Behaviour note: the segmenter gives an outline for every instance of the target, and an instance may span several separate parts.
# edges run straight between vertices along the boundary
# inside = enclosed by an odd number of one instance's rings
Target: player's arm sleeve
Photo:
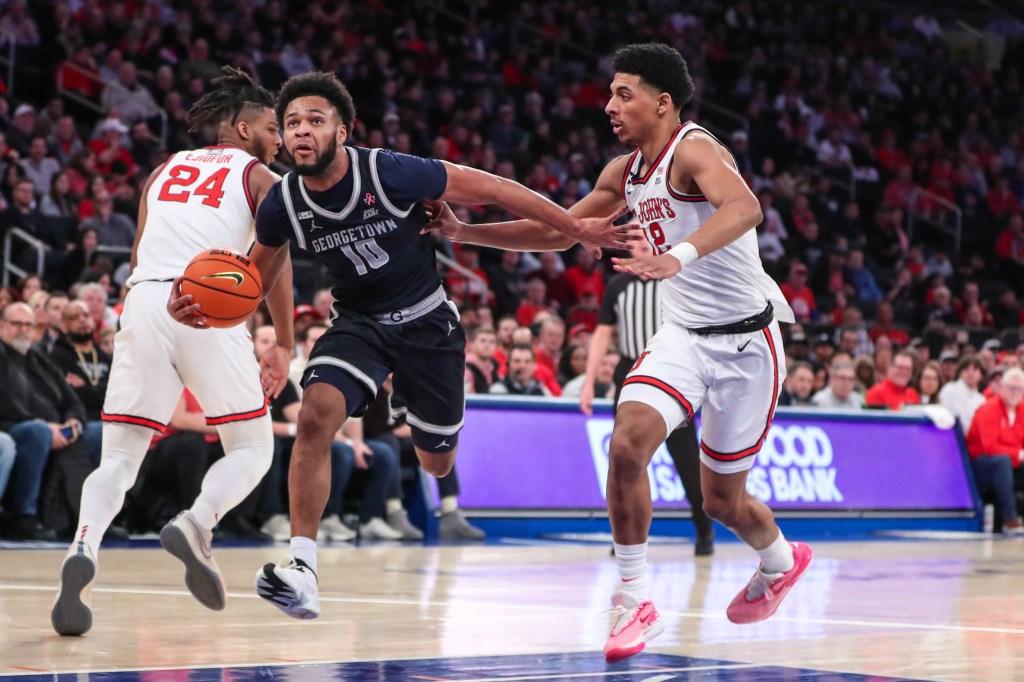
[[[255,224],[256,240],[262,245],[273,248],[280,247],[289,241],[292,235],[291,223],[285,207],[281,193],[281,184],[279,183],[271,188],[267,196],[261,203],[257,212]]]
[[[377,171],[381,188],[391,203],[396,207],[403,210],[416,203],[427,200],[436,200],[443,194],[447,186],[447,171],[441,161],[393,152],[386,150],[379,150],[376,159]]]

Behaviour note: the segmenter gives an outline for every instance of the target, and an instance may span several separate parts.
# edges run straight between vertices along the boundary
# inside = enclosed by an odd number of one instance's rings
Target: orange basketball
[[[231,327],[243,321],[253,312],[260,302],[262,293],[262,280],[259,271],[247,256],[229,249],[216,248],[203,252],[193,258],[186,268],[181,285],[181,295],[193,295],[193,302],[201,305],[200,311],[207,319],[207,326],[219,328]]]

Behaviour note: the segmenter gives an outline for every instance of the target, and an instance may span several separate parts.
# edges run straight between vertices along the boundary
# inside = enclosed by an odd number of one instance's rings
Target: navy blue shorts
[[[361,401],[349,398],[348,414],[361,415],[372,401],[389,374],[394,373],[392,404],[393,409],[407,408],[409,425],[434,435],[453,435],[462,428],[465,408],[465,360],[466,338],[455,311],[449,303],[443,303],[421,317],[400,324],[386,325],[371,317],[347,311],[336,317],[332,327],[318,339],[313,348],[302,381],[303,388],[318,380],[335,385],[347,396],[352,392],[343,390],[336,377],[343,372],[366,390]]]

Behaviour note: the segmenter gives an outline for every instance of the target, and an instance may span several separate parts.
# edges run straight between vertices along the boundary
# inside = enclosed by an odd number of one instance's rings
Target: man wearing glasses
[[[4,536],[10,539],[33,540],[55,540],[54,531],[42,527],[38,519],[38,501],[43,475],[51,450],[62,450],[79,439],[85,417],[84,406],[65,380],[63,374],[53,366],[42,352],[32,348],[35,330],[35,317],[30,307],[22,303],[13,303],[4,309],[0,323],[0,406],[0,430],[7,432],[16,442],[16,456],[9,483],[5,508],[13,515],[4,526]]]
[[[849,409],[858,410],[863,407],[863,397],[854,391],[855,383],[855,372],[853,363],[846,360],[834,360],[829,371],[829,384],[812,396],[812,402],[814,406],[827,409]]]
[[[865,401],[868,407],[886,409],[896,411],[907,405],[920,405],[920,396],[910,385],[914,369],[914,354],[909,351],[901,351],[892,360],[886,372],[886,378],[867,391]]]

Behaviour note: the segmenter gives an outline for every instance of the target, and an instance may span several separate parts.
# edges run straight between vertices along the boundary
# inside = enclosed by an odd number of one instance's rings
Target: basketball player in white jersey
[[[786,366],[777,320],[793,322],[793,315],[776,284],[762,270],[753,229],[762,219],[758,201],[739,175],[730,152],[708,132],[692,122],[680,123],[680,112],[694,91],[684,58],[669,46],[654,43],[628,46],[616,54],[607,114],[618,139],[638,149],[607,164],[592,192],[569,210],[578,217],[605,215],[628,208],[640,222],[646,239],[645,256],[614,260],[616,269],[643,277],[664,279],[664,322],[624,381],[610,446],[607,500],[622,582],[614,592],[612,628],[604,652],[609,663],[636,654],[664,627],[648,594],[646,575],[647,536],[653,512],[646,468],[659,444],[702,407],[701,474],[705,511],[756,550],[762,562],[749,583],[728,606],[727,615],[733,622],[749,624],[769,617],[812,560],[807,545],[786,542],[769,508],[746,491],[747,474],[769,431]],[[552,230],[529,220],[475,227],[459,224],[444,206],[436,206],[437,219],[431,227],[458,241],[523,250],[568,248],[570,242]]]
[[[272,95],[239,70],[225,66],[224,76],[213,81],[214,89],[197,101],[187,116],[193,131],[211,124],[218,128],[217,145],[174,154],[148,177],[141,202],[128,293],[115,342],[114,358],[102,416],[103,420],[102,462],[84,484],[77,535],[62,565],[60,589],[50,619],[60,635],[81,635],[91,628],[90,592],[97,568],[96,555],[103,534],[122,507],[125,493],[133,484],[152,437],[165,428],[185,386],[203,406],[207,423],[216,427],[226,455],[209,469],[196,502],[161,529],[161,545],[185,564],[187,587],[202,604],[216,611],[225,607],[224,585],[211,553],[211,528],[256,487],[270,465],[273,443],[265,391],[279,392],[281,385],[263,386],[251,339],[242,325],[227,329],[197,330],[174,322],[166,307],[172,285],[194,255],[217,246],[247,252],[254,239],[255,210],[278,178],[268,167],[281,144]],[[291,291],[271,292],[268,302],[283,346],[291,340]]]

